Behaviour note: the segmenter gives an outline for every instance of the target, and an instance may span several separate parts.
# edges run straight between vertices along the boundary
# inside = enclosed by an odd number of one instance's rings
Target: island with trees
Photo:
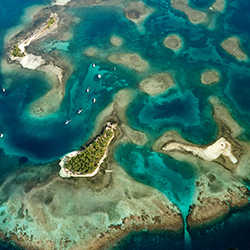
[[[107,155],[108,148],[110,143],[115,135],[115,130],[118,124],[109,122],[106,126],[102,133],[98,136],[86,147],[81,151],[75,151],[68,154],[64,156],[61,160],[59,164],[61,168],[59,175],[63,178],[74,177],[91,177],[97,174],[100,166],[103,162]]]
[[[25,55],[25,53],[21,51],[21,49],[17,46],[19,45],[14,45],[14,47],[13,47],[11,55],[14,57],[24,57]]]

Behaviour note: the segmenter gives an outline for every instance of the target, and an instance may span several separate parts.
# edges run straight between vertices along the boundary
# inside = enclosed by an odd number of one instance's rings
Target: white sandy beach
[[[216,141],[211,145],[207,147],[198,147],[184,144],[176,142],[170,143],[163,147],[162,150],[167,151],[178,150],[182,151],[184,150],[198,156],[204,160],[207,161],[213,161],[215,160],[221,155],[225,156],[229,158],[233,164],[236,164],[238,161],[234,155],[232,154],[231,145],[224,137],[222,137]]]
[[[72,0],[55,0],[54,4],[52,5],[67,5],[69,1],[70,2]]]

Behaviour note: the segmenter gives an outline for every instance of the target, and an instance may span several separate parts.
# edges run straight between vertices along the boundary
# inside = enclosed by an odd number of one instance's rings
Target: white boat
[[[116,67],[114,67],[113,70],[116,70]]]
[[[94,67],[95,69],[95,65],[96,66],[94,62],[92,64],[93,69]]]
[[[80,114],[83,110],[84,109],[79,109],[77,112],[77,114]]]
[[[105,170],[106,173],[110,172],[114,172],[111,170]]]
[[[100,79],[101,78],[101,74],[98,74],[97,77],[98,78]]]
[[[94,104],[96,101],[96,99],[94,97],[92,101]]]
[[[90,87],[89,86],[86,90],[86,92],[89,92],[90,91]]]
[[[71,122],[73,120],[71,119],[69,120],[67,120],[63,123],[66,124],[67,124]]]
[[[5,92],[7,90],[3,87],[2,86],[2,91]]]
[[[3,136],[3,134],[0,134],[1,139]]]

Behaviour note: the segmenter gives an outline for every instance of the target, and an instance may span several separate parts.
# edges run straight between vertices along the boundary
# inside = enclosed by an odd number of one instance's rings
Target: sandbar
[[[211,10],[219,12],[223,12],[225,10],[226,0],[216,0],[210,7]]]
[[[110,38],[110,42],[113,46],[118,47],[120,47],[123,43],[123,39],[118,36],[114,35]]]
[[[168,73],[158,73],[149,76],[142,80],[139,84],[139,88],[144,92],[152,96],[158,95],[165,92],[170,88],[174,86],[174,80],[172,76]]]
[[[201,11],[190,7],[187,0],[171,0],[171,6],[176,9],[182,12],[187,15],[188,18],[191,23],[196,24],[205,23],[207,20],[207,16],[206,12]]]
[[[90,57],[97,57],[98,55],[98,49],[95,47],[88,47],[83,53],[85,56]]]
[[[211,69],[207,70],[204,70],[206,71],[202,72],[200,80],[202,84],[207,85],[213,84],[219,82],[220,78],[220,74],[217,70]]]
[[[175,52],[179,51],[183,46],[183,41],[181,37],[177,34],[171,34],[167,36],[163,41],[163,45],[168,48],[174,51]]]
[[[244,131],[244,130],[235,119],[234,119],[229,111],[225,105],[220,101],[218,97],[212,96],[209,99],[209,101],[213,108],[213,117],[216,122],[217,120],[217,123],[218,127],[222,134],[223,127],[224,128],[225,128],[232,138],[235,138],[242,134]]]
[[[108,59],[109,61],[115,64],[120,64],[126,67],[134,70],[140,73],[141,73],[145,72],[148,68],[149,66],[148,62],[141,58],[138,54],[134,53],[119,53],[109,56]]]
[[[246,53],[243,51],[239,37],[233,36],[226,39],[221,43],[221,47],[229,54],[233,56],[239,61],[248,61],[248,57]]]

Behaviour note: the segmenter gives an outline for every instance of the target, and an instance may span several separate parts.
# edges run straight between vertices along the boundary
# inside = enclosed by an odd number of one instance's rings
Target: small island
[[[149,76],[144,79],[139,83],[139,87],[141,90],[142,91],[152,96],[155,96],[161,94],[165,92],[170,88],[174,86],[174,81],[172,76],[168,73],[158,73]]]
[[[187,15],[188,18],[190,22],[194,24],[198,24],[205,23],[207,20],[207,16],[206,12],[201,11],[190,7],[189,4],[190,3],[186,0],[171,0],[171,6],[175,9],[180,11]]]
[[[114,137],[114,132],[118,124],[108,122],[106,126],[101,135],[100,135],[83,150],[81,151],[75,151],[68,154],[64,156],[61,160],[59,164],[61,168],[59,175],[63,178],[76,177],[91,177],[97,174],[100,166],[103,162],[107,155],[108,148],[110,143]]]
[[[168,48],[174,51],[174,52],[178,52],[183,47],[183,43],[182,39],[179,35],[175,34],[170,34],[170,35],[166,37],[163,41],[163,45],[167,48]]]
[[[226,39],[221,43],[221,47],[229,54],[236,58],[239,61],[247,61],[248,59],[248,58],[247,54],[243,51],[239,37],[233,36]]]
[[[149,65],[147,61],[141,58],[138,54],[134,53],[117,53],[108,57],[108,60],[113,63],[116,64],[120,64],[126,67],[134,70],[140,73],[142,73],[146,71],[148,69]]]
[[[25,47],[29,46],[30,45],[32,41],[34,41],[46,33],[44,32],[51,28],[52,25],[56,23],[56,19],[54,18],[58,15],[54,14],[51,14],[51,15],[50,19],[49,19],[44,27],[43,27],[36,33],[32,36],[27,39],[21,43],[13,46],[11,56],[15,57],[13,59],[16,57],[24,57],[26,56]],[[21,63],[24,68],[25,68],[25,64],[24,66],[22,62]]]
[[[219,82],[220,78],[220,75],[218,71],[213,69],[209,69],[211,70],[206,70],[203,72],[202,72],[200,80],[202,84],[207,85],[213,84]]]

